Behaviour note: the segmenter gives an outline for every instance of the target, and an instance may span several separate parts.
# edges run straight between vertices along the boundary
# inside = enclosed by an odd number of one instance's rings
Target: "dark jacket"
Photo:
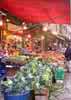
[[[68,47],[65,52],[65,57],[67,61],[70,61],[71,59],[71,48],[69,47]]]

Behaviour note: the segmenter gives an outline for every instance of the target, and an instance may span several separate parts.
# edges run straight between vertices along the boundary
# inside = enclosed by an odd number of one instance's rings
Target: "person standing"
[[[70,43],[67,48],[65,52],[65,57],[67,70],[69,72],[71,72],[71,43]]]

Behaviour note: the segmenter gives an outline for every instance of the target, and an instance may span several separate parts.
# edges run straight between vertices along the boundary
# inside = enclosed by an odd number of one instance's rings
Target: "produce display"
[[[39,54],[36,55],[36,54],[34,54],[34,53],[32,54],[33,56],[29,56],[29,55],[9,56],[9,57],[5,57],[1,60],[6,63],[7,65],[11,65],[12,67],[11,68],[7,68],[7,76],[14,76],[19,69],[17,69],[24,65],[30,62],[32,59],[42,59],[43,60],[44,59],[47,63],[50,64],[50,66],[52,66],[53,70],[55,70],[56,67],[60,66],[64,68],[65,65],[64,65],[64,55],[62,53],[54,52],[54,51],[48,51],[47,53],[42,53],[40,55]],[[45,71],[45,73],[48,73]],[[46,75],[44,75],[46,77]],[[33,54],[34,54],[34,55]]]
[[[65,60],[63,53],[58,52],[54,51],[49,51],[44,53],[38,54],[38,58],[39,57],[46,60],[51,64],[54,64],[59,65],[63,67],[64,67],[64,58]]]
[[[64,61],[64,55],[61,53],[53,51],[48,51],[47,54],[47,58],[51,58],[53,60],[51,61],[56,61],[56,62],[60,61]]]
[[[52,82],[52,78],[53,74],[51,69],[51,65],[50,65],[45,61],[44,60],[42,61],[43,60],[34,59],[32,60],[24,66],[22,67],[24,68],[19,69],[21,70],[17,72],[15,76],[12,80],[8,79],[10,80],[5,81],[2,83],[5,87],[5,88],[7,91],[12,93],[12,94],[16,93],[15,94],[23,92],[29,90],[27,91],[32,90],[36,90],[34,91],[42,89],[47,88],[50,86],[51,86]]]
[[[63,53],[58,52],[54,51],[49,51],[45,52],[37,55],[43,58],[47,58],[45,59],[50,58],[51,58],[51,60],[56,62],[60,61],[64,61],[64,57]]]
[[[60,93],[63,89],[63,82],[62,84],[58,84],[58,86],[56,82],[57,81],[53,82],[54,78],[56,80],[64,80],[64,73],[62,71],[64,70],[53,70],[53,64],[50,63],[52,60],[49,61],[48,59],[44,59],[40,56],[34,56],[36,57],[32,56],[33,57],[27,56],[19,56],[15,57],[10,57],[10,59],[8,58],[11,62],[12,61],[16,63],[20,63],[20,62],[24,64],[18,68],[20,69],[16,71],[16,72],[12,78],[8,77],[7,76],[7,80],[1,81],[1,84],[3,88],[5,93],[10,93],[10,95],[19,95],[25,93],[27,91],[35,90],[34,91],[34,93],[37,94],[37,93],[40,94],[42,90],[44,92],[43,90],[47,90],[48,92],[48,96],[49,100],[55,100],[56,98],[57,93],[58,95],[58,90]],[[10,73],[10,70],[9,71]]]
[[[32,57],[27,56],[23,55],[24,56],[15,56],[5,57],[1,60],[4,62],[10,62],[11,64],[15,63],[13,64],[18,64],[22,65],[28,62]]]
[[[22,54],[24,55],[20,55],[12,56],[4,57],[3,61],[5,62],[9,62],[22,65],[26,63],[30,60],[32,59],[30,58],[35,58],[36,57],[47,60],[49,63],[55,63],[62,64],[60,65],[64,67],[64,55],[61,53],[53,51],[47,51],[49,52],[41,53],[40,54],[38,53],[39,54],[34,53],[30,53],[33,55],[26,55]]]
[[[58,84],[54,83],[56,84],[52,84],[50,88],[49,86],[49,100],[58,100],[57,97],[58,96],[64,92],[64,85],[62,84]]]

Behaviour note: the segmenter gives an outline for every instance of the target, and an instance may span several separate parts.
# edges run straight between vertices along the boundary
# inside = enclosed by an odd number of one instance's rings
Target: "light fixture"
[[[28,29],[26,25],[22,27],[24,28],[22,29],[27,30]]]
[[[25,22],[23,22],[22,25],[25,25]]]
[[[43,25],[42,30],[46,32],[48,29],[48,23],[44,23],[43,22],[42,27]]]
[[[0,18],[0,26],[4,25],[3,24],[3,22]]]
[[[31,35],[29,34],[26,36],[29,38],[31,38]]]
[[[11,20],[7,19],[6,18],[6,22],[9,22]]]
[[[46,38],[43,36],[41,36],[41,40],[44,40]]]
[[[27,30],[28,28],[25,22],[23,22],[22,25],[23,30]]]
[[[48,30],[47,26],[43,26],[42,30],[46,32]]]

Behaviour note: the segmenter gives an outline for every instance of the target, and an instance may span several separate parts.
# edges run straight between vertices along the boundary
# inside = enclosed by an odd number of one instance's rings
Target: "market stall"
[[[6,71],[5,76],[2,80],[3,92],[4,93],[6,92],[5,96],[7,99],[8,100],[14,100],[19,97],[22,98],[21,100],[24,98],[27,98],[24,100],[28,100],[29,98],[35,97],[35,98],[35,100],[39,99],[40,100],[41,96],[43,98],[51,98],[51,95],[58,90],[62,88],[63,90],[63,85],[65,74],[65,60],[64,53],[68,44],[68,40],[66,40],[66,38],[61,32],[59,28],[60,28],[60,25],[56,26],[54,25],[56,30],[55,31],[50,29],[51,24],[47,24],[49,23],[43,25],[43,23],[36,24],[19,21],[19,23],[15,23],[15,20],[4,16],[5,17],[4,21],[5,27],[3,26],[1,26],[2,36],[0,46],[0,53],[1,61],[4,65],[5,64]],[[2,72],[4,71],[1,68]],[[31,90],[33,91],[35,92],[31,92]],[[30,99],[30,100],[34,100],[34,99]],[[14,18],[13,16],[10,17]],[[9,97],[12,96],[12,98]],[[56,28],[59,27],[58,29]],[[13,93],[14,91],[14,95]],[[53,28],[54,30],[54,27]],[[32,94],[32,97],[31,96]]]

